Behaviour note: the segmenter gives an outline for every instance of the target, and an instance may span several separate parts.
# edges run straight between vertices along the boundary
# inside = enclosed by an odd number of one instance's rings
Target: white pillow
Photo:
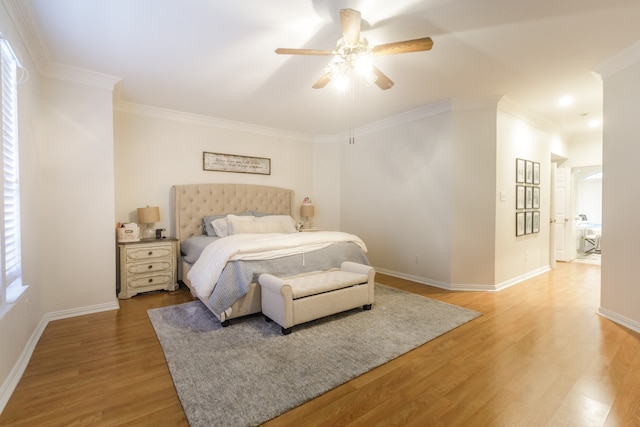
[[[267,215],[269,216],[255,217],[256,222],[270,222],[274,221],[280,223],[282,231],[279,232],[286,233],[293,233],[297,232],[295,221],[291,216],[287,215]]]
[[[232,234],[230,228],[230,220],[234,220],[238,222],[252,222],[256,219],[252,216],[239,216],[230,214],[225,217],[217,219],[211,222],[216,235],[220,237],[224,237],[228,236]]]
[[[230,219],[230,234],[253,234],[276,233],[283,233],[283,230],[280,221],[276,220],[270,221],[237,221],[234,219]]]

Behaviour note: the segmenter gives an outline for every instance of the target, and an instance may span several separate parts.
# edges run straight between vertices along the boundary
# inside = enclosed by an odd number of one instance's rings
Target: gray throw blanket
[[[369,265],[369,262],[364,252],[357,244],[350,242],[335,243],[327,247],[302,254],[291,255],[275,259],[261,260],[238,260],[228,262],[221,275],[209,299],[209,304],[215,314],[219,316],[236,301],[248,293],[251,282],[257,282],[259,275],[265,273],[281,277],[293,276],[301,273],[339,268],[342,262],[349,261]]]

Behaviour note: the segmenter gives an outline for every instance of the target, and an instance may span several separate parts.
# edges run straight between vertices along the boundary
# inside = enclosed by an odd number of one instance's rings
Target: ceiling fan
[[[340,14],[343,37],[338,40],[336,49],[332,51],[326,50],[278,48],[274,51],[279,54],[332,56],[331,60],[324,68],[324,73],[312,87],[318,89],[325,87],[331,81],[338,82],[348,76],[351,71],[357,71],[365,80],[368,85],[375,83],[382,90],[390,89],[395,83],[374,65],[370,59],[374,56],[380,56],[431,50],[433,44],[433,40],[429,37],[382,44],[370,47],[366,38],[362,37],[360,33],[361,27],[361,12],[351,9],[341,9]]]

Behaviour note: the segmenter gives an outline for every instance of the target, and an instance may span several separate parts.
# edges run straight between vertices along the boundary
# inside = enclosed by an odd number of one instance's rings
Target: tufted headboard
[[[180,241],[202,234],[202,217],[209,215],[241,213],[250,210],[267,213],[291,215],[293,211],[294,195],[293,190],[263,185],[211,183],[207,184],[199,184],[177,185],[173,186],[174,218],[174,224],[176,236]]]

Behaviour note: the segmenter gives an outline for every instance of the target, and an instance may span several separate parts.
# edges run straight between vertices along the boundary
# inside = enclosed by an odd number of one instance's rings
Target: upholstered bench
[[[352,262],[343,262],[339,269],[312,272],[290,277],[281,278],[270,274],[261,274],[258,279],[261,286],[262,311],[267,321],[273,320],[282,327],[282,333],[286,335],[290,333],[293,326],[323,317],[362,306],[364,310],[369,310],[374,300],[374,288],[375,270],[369,266]]]

